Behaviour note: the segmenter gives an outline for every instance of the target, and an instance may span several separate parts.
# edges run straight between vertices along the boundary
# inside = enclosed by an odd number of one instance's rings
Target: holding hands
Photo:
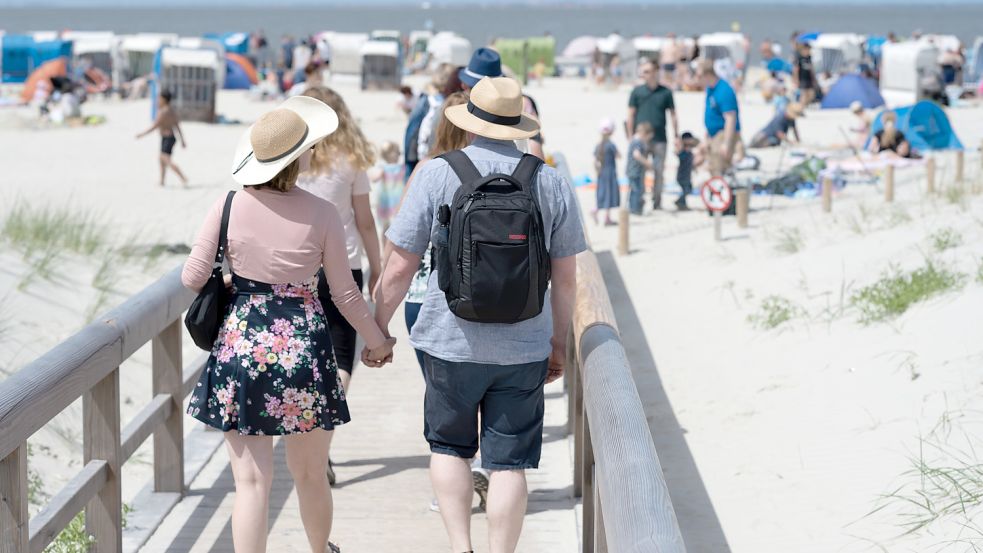
[[[379,368],[393,361],[393,350],[396,343],[396,339],[390,337],[379,347],[372,349],[367,347],[363,348],[361,355],[361,361],[365,366]]]

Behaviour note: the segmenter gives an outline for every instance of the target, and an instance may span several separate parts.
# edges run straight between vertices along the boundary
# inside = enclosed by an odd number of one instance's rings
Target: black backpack
[[[534,187],[543,160],[531,155],[524,155],[512,175],[498,174],[482,176],[466,154],[460,151],[451,151],[439,157],[446,160],[461,182],[450,205],[440,205],[437,216],[439,226],[432,256],[438,275],[438,287],[444,292],[451,312],[463,319],[474,322],[514,324],[541,314],[550,277],[550,258],[546,247],[542,217]]]

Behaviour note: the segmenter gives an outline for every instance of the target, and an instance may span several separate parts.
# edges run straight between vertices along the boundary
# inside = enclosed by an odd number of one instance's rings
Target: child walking
[[[614,129],[614,122],[610,119],[605,119],[600,124],[601,141],[595,149],[595,168],[598,174],[596,193],[596,209],[593,214],[596,223],[599,210],[605,210],[605,225],[615,225],[611,217],[611,209],[620,207],[620,193],[617,175],[616,162],[620,155],[616,147],[611,140]]]
[[[675,204],[679,211],[688,211],[689,209],[686,203],[686,197],[692,192],[692,172],[695,166],[699,165],[700,160],[697,159],[694,152],[699,143],[692,133],[688,132],[683,132],[680,139],[678,157],[677,182],[681,189],[681,193]]]
[[[626,173],[629,183],[629,207],[632,215],[643,215],[644,178],[647,170],[653,169],[654,165],[651,159],[651,142],[654,136],[654,130],[650,122],[640,122],[635,128],[635,132],[628,147]]]
[[[178,137],[180,139],[182,148],[186,148],[186,143],[183,133],[180,128],[177,114],[171,107],[172,94],[168,91],[162,91],[158,98],[158,114],[152,126],[143,132],[136,135],[137,140],[157,129],[161,136],[161,150],[159,158],[160,166],[160,186],[164,187],[166,172],[169,167],[181,180],[183,185],[187,188],[187,179],[172,159],[172,153]]]
[[[380,153],[382,162],[373,173],[373,181],[376,185],[377,193],[377,222],[381,228],[383,238],[396,212],[404,190],[404,181],[405,165],[400,162],[400,148],[395,142],[387,141],[381,146]]]

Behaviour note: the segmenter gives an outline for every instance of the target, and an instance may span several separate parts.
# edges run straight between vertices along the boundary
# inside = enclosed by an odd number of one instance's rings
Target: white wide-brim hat
[[[519,82],[506,77],[484,77],[472,88],[468,103],[447,107],[443,115],[456,127],[482,137],[503,140],[515,140],[533,137],[540,132],[540,123],[536,118],[523,112],[524,100]]]
[[[270,181],[286,167],[314,145],[335,131],[338,126],[338,118],[333,109],[317,99],[305,96],[295,96],[285,101],[275,109],[265,114],[242,135],[237,145],[231,169],[233,179],[243,186],[263,184]]]

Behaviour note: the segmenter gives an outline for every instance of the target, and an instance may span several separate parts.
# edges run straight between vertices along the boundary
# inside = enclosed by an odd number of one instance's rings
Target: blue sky
[[[607,3],[646,5],[687,4],[696,3],[737,5],[744,4],[817,4],[829,2],[822,0],[723,0],[534,0],[529,1],[511,0],[478,1],[474,0],[433,0],[432,5],[499,5],[504,3],[515,4],[546,5],[601,5]],[[161,8],[161,0],[0,0],[0,8],[79,7],[146,7]],[[324,8],[335,6],[397,5],[406,6],[418,6],[423,3],[419,0],[288,0],[276,3],[280,6],[313,6]],[[201,7],[244,6],[262,7],[271,5],[270,0],[170,0],[166,3],[170,6],[197,6]],[[940,3],[926,0],[833,0],[833,3],[848,3],[887,5],[917,5],[932,6]],[[943,4],[983,5],[983,0],[943,0]]]

